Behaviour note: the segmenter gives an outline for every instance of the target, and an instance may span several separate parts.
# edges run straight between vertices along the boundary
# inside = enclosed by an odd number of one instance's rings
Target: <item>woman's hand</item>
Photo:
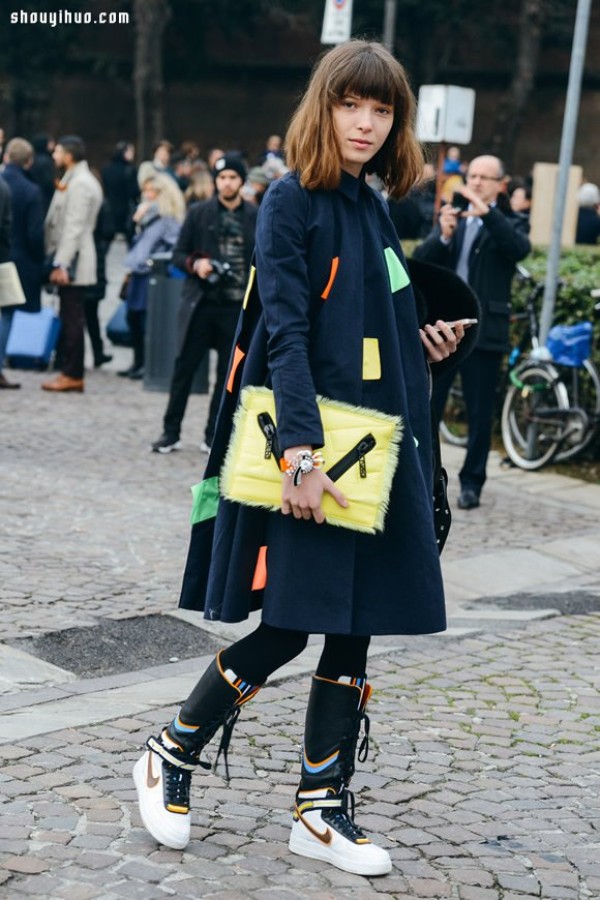
[[[284,515],[292,514],[296,519],[314,520],[321,525],[326,519],[321,507],[323,493],[329,493],[341,507],[348,507],[348,501],[322,469],[315,468],[310,472],[303,475],[299,485],[295,485],[292,477],[284,473],[282,487],[282,501],[281,510]],[[286,451],[286,458],[290,458],[290,451]]]
[[[457,322],[451,327],[449,323],[438,319],[434,325],[426,324],[423,328],[419,329],[421,340],[427,352],[428,362],[435,363],[447,358],[456,351],[458,345],[464,336],[465,326]]]

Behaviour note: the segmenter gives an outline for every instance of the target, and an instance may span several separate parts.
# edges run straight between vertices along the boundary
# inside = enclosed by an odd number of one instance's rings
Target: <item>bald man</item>
[[[459,475],[461,488],[458,504],[460,509],[474,509],[480,505],[480,495],[486,479],[486,464],[490,449],[496,385],[503,354],[509,350],[509,319],[511,307],[511,286],[516,264],[530,252],[527,220],[513,214],[508,203],[499,203],[499,196],[505,192],[505,171],[501,160],[494,156],[486,155],[473,159],[469,165],[465,185],[459,189],[469,205],[465,212],[449,203],[442,206],[438,223],[425,241],[415,251],[415,257],[452,269],[469,284],[478,297],[481,309],[478,339],[475,349],[460,367],[469,427],[467,452]],[[433,397],[434,408],[440,420],[454,373],[437,379]]]

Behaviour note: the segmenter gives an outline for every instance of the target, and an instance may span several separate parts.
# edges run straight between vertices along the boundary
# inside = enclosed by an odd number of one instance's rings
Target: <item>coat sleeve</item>
[[[147,274],[151,268],[148,263],[150,256],[161,242],[168,229],[169,222],[162,218],[158,218],[151,223],[141,234],[126,256],[125,263],[125,268],[137,274]]]
[[[271,186],[260,208],[256,236],[257,279],[268,335],[268,362],[276,404],[278,436],[282,451],[293,446],[303,445],[322,446],[324,439],[309,359],[310,325],[310,292],[308,272],[308,234],[307,229],[308,195],[296,182],[286,179]]]
[[[34,193],[33,191],[27,203],[26,212],[26,229],[27,251],[32,262],[39,264],[43,263],[44,259],[44,230],[43,201],[41,192],[38,188]]]
[[[492,208],[486,216],[482,217],[483,225],[488,231],[492,237],[498,252],[508,260],[515,263],[527,256],[531,250],[531,245],[527,235],[527,222],[514,216],[506,216],[496,208]]]
[[[443,243],[441,239],[441,233],[439,227],[436,225],[430,234],[415,250],[413,254],[414,258],[419,260],[433,263],[447,267],[451,267],[452,242]]]
[[[192,270],[189,259],[198,249],[195,245],[194,237],[198,226],[197,221],[200,211],[199,209],[192,207],[187,213],[180,231],[179,236],[173,251],[173,262],[176,267],[185,272],[192,275]]]

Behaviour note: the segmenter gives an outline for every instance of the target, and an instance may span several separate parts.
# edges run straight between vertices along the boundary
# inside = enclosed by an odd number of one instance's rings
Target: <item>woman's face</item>
[[[348,94],[342,98],[332,111],[334,130],[340,150],[342,162],[342,169],[355,177],[359,176],[364,165],[370,161],[382,147],[392,128],[394,116],[393,107],[372,98],[362,98],[352,94]]]
[[[158,191],[156,187],[151,184],[146,184],[143,189],[143,195],[144,199],[148,202],[153,202],[158,196]]]

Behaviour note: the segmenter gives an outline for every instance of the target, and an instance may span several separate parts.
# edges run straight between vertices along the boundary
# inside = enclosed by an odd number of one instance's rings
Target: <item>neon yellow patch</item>
[[[363,380],[381,380],[381,364],[379,348],[379,342],[377,338],[363,338]]]
[[[191,487],[193,499],[191,518],[191,526],[216,516],[219,500],[219,481],[218,476],[214,476],[199,483]]]
[[[395,252],[391,247],[387,247],[384,251],[390,282],[390,286],[393,293],[404,288],[410,283],[409,277],[404,267]]]

